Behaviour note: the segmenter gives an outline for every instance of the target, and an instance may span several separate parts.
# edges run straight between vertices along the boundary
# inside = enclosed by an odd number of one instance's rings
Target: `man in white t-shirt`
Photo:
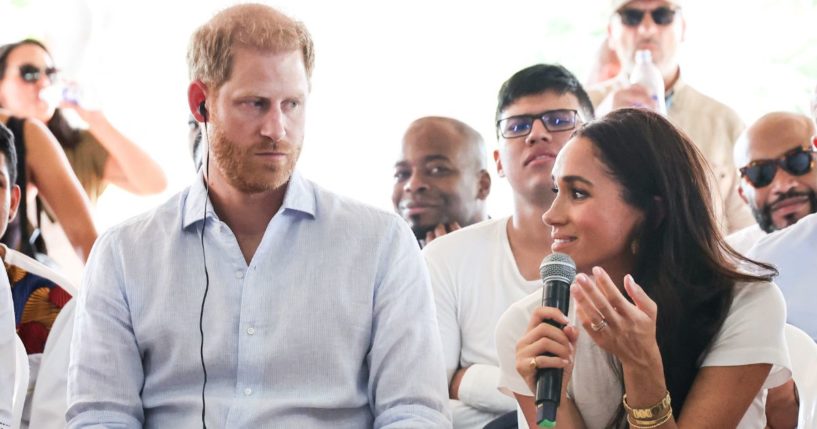
[[[513,214],[509,217],[485,221],[441,237],[428,245],[423,252],[430,271],[437,307],[437,315],[442,339],[455,428],[479,428],[502,415],[515,410],[515,401],[497,390],[499,372],[494,339],[495,324],[507,307],[540,287],[539,264],[550,253],[551,237],[541,218],[553,201],[551,170],[556,155],[578,125],[593,118],[593,106],[578,80],[562,66],[538,64],[521,70],[503,84],[499,92],[496,112],[498,147],[493,154],[499,176],[507,178],[513,192]],[[515,425],[515,413],[508,419]]]
[[[806,116],[794,113],[774,112],[762,116],[741,135],[734,148],[734,157],[741,178],[738,191],[741,197],[750,207],[757,223],[731,234],[726,240],[739,252],[745,253],[761,238],[770,232],[788,227],[807,215],[817,211],[817,171],[814,167],[817,130],[813,121]]]

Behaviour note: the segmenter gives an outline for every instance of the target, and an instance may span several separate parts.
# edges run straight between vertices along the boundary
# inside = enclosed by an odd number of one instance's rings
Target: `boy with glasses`
[[[624,107],[656,108],[657,103],[643,86],[629,84],[629,75],[635,64],[635,51],[647,49],[651,51],[653,60],[663,76],[665,88],[665,98],[668,117],[689,135],[712,166],[717,183],[716,202],[716,216],[725,230],[731,232],[751,224],[752,216],[737,194],[737,179],[732,158],[732,145],[744,127],[742,121],[732,109],[692,88],[681,79],[678,55],[680,45],[685,36],[686,24],[683,14],[683,0],[612,0],[608,33],[609,47],[616,52],[621,64],[621,73],[617,77],[590,88],[588,93],[599,115]]]
[[[506,427],[502,423],[516,424],[515,401],[497,390],[499,371],[493,332],[498,319],[511,304],[541,287],[539,264],[549,254],[552,241],[549,228],[542,222],[542,215],[550,206],[554,198],[551,171],[556,155],[581,123],[593,119],[593,108],[586,93],[574,75],[561,66],[538,64],[519,71],[503,84],[499,92],[496,119],[498,147],[493,153],[499,176],[506,178],[513,191],[513,214],[509,217],[488,220],[435,240],[424,248],[423,252],[429,269],[436,302],[455,428],[477,428],[501,416],[490,428]]]

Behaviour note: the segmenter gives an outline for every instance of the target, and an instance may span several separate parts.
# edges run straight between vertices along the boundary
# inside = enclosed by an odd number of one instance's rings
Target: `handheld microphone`
[[[570,284],[574,281],[576,273],[575,263],[568,255],[561,253],[552,253],[543,260],[540,266],[540,272],[543,284],[542,305],[557,308],[566,315],[568,314],[570,297],[569,290]],[[562,368],[543,368],[537,370],[535,400],[537,412],[537,423],[539,427],[552,428],[556,425],[556,413],[560,402],[563,372]],[[551,320],[545,322],[561,329],[564,325]]]

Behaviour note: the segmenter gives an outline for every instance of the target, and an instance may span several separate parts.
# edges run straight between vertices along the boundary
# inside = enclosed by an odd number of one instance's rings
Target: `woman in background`
[[[541,291],[509,307],[497,326],[497,344],[501,371],[500,388],[514,392],[529,425],[535,427],[536,413],[532,396],[537,368],[564,368],[561,403],[557,416],[557,427],[580,428],[765,427],[763,389],[779,385],[791,377],[784,337],[785,309],[781,292],[770,281],[774,268],[748,260],[726,245],[713,219],[703,158],[688,139],[660,115],[643,110],[623,109],[582,127],[559,153],[553,170],[556,200],[542,218],[552,229],[553,251],[567,254],[575,260],[578,274],[571,288],[571,320],[555,308],[541,307]],[[548,325],[546,319],[569,324],[563,329]]]
[[[57,104],[62,98],[61,88],[55,87],[58,71],[48,50],[38,41],[28,39],[0,47],[0,105],[16,116],[36,119],[46,124],[64,150],[75,173],[91,201],[96,202],[108,183],[112,183],[130,192],[140,195],[154,194],[162,191],[166,186],[166,178],[161,168],[150,156],[111,125],[101,111],[85,109],[77,100],[63,101],[63,106],[73,109],[88,125],[88,129],[76,129],[69,124]],[[46,95],[57,91],[56,96]]]
[[[15,117],[0,109],[0,122],[7,124],[13,133],[16,147],[21,139],[25,154],[22,158],[18,150],[18,167],[16,183],[24,186],[30,195],[39,195],[52,211],[57,219],[62,225],[65,234],[78,258],[83,262],[87,259],[97,235],[91,214],[90,204],[58,143],[54,137],[42,123],[36,120],[25,120]],[[41,256],[35,242],[37,237],[31,224],[26,218],[25,200],[21,198],[17,217],[9,221],[8,228],[1,241],[14,249],[36,258]]]

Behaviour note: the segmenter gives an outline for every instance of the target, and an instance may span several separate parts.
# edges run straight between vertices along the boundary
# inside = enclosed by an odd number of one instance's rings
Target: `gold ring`
[[[538,367],[536,362],[535,357],[532,357],[530,361],[529,365],[531,369],[537,369]]]
[[[591,329],[595,332],[601,331],[603,329],[607,326],[607,322],[606,319],[602,318],[598,323],[594,322],[591,323]]]

